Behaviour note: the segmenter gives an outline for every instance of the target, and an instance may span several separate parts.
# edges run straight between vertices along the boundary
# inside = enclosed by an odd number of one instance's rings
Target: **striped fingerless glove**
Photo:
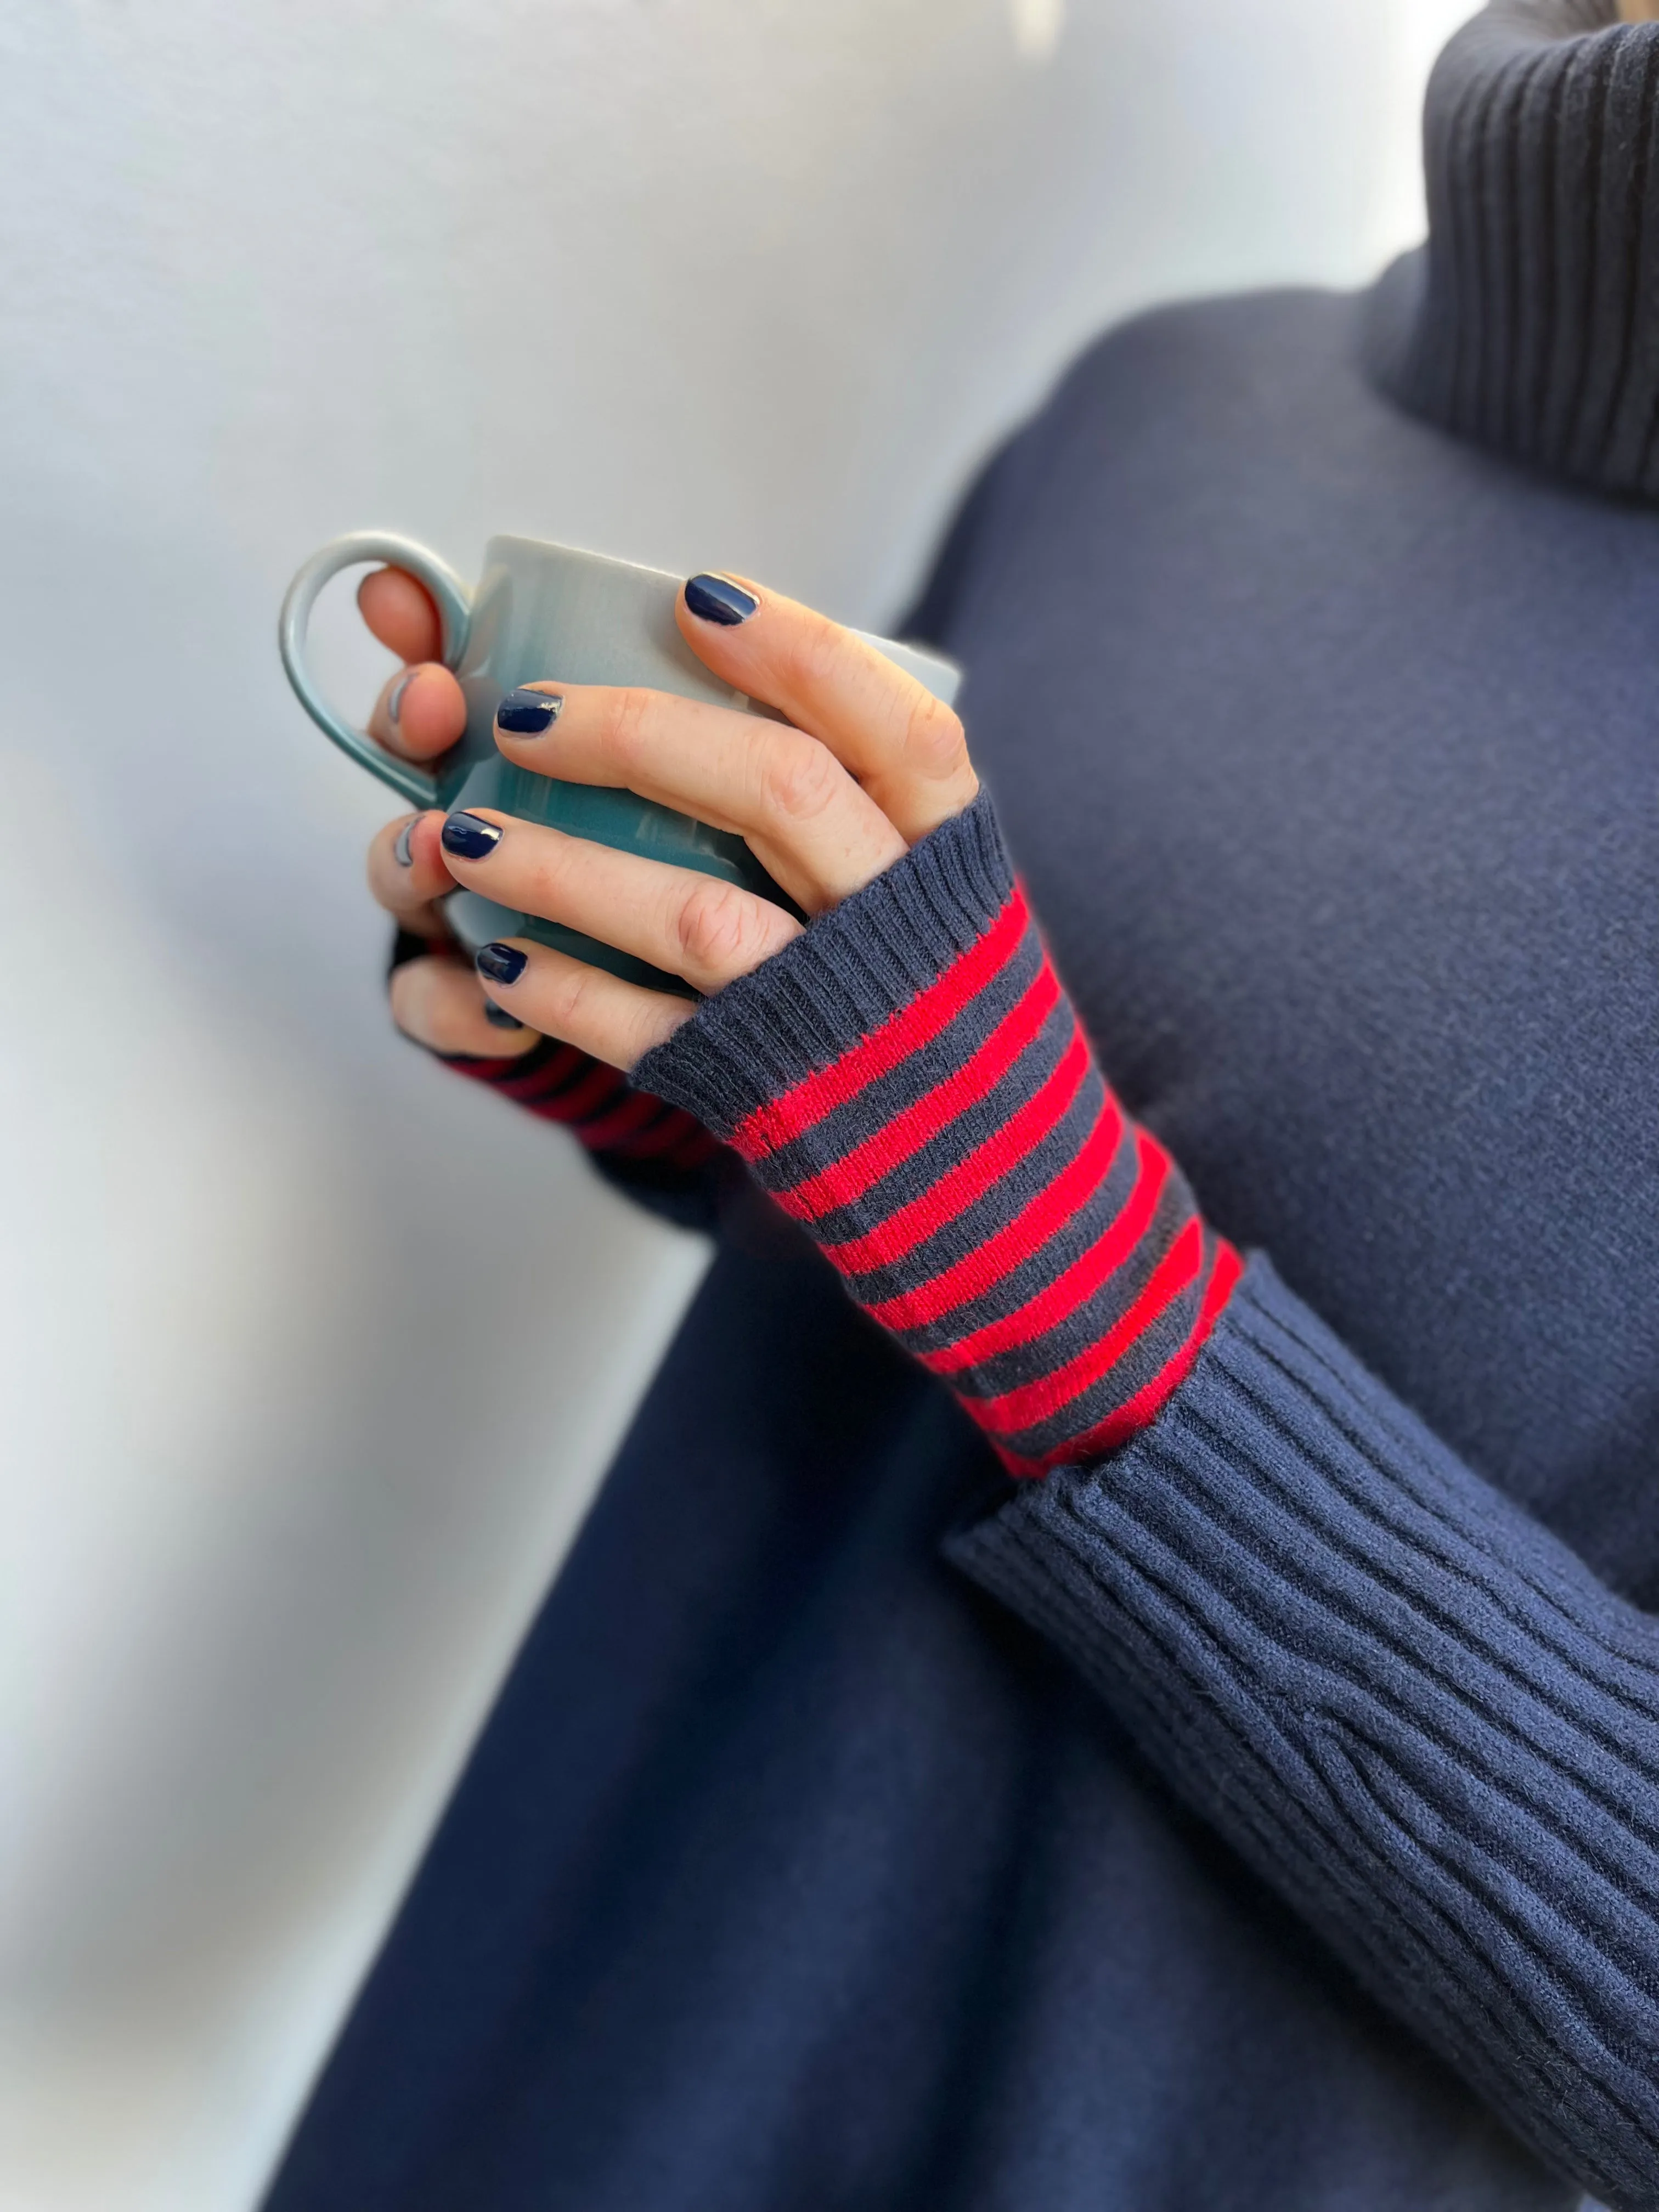
[[[1235,1251],[1205,1225],[1181,1174],[1157,1140],[1127,1118],[1103,1080],[1012,871],[989,797],[984,796],[756,970],[701,1004],[692,1020],[637,1064],[634,1081],[732,1146],[783,1211],[804,1224],[864,1308],[954,1389],[1015,1475],[1102,1458],[1152,1421],[1190,1367],[1242,1271]]]
[[[547,1038],[524,1055],[510,1060],[450,1057],[446,1064],[541,1118],[568,1127],[588,1151],[610,1161],[693,1172],[705,1168],[720,1150],[717,1139],[686,1111],[635,1086],[623,1073],[566,1044]]]
[[[637,1089],[623,1073],[567,1044],[546,1037],[520,1056],[506,1058],[440,1055],[445,1066],[513,1101],[533,1115],[568,1127],[587,1150],[610,1166],[636,1167],[657,1179],[700,1176],[720,1152],[718,1141],[687,1112]],[[429,940],[400,928],[395,936],[387,973],[434,951]]]

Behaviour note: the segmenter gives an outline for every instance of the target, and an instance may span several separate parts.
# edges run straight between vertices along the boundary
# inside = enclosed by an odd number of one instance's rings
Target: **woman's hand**
[[[430,952],[398,964],[391,981],[393,1017],[405,1033],[440,1054],[504,1060],[526,1053],[538,1042],[534,1033],[495,1014],[474,970],[453,945],[435,902],[456,887],[439,844],[442,816],[431,812],[395,819],[377,835],[370,847],[367,872],[372,894],[404,931],[428,941]],[[454,745],[465,728],[465,702],[456,677],[436,659],[441,635],[437,611],[425,589],[404,572],[386,568],[369,574],[358,591],[359,608],[371,633],[405,664],[386,684],[369,719],[369,732],[388,752],[422,763],[433,761]]]
[[[787,716],[784,722],[659,692],[566,684],[552,675],[512,696],[495,726],[498,747],[516,765],[567,781],[626,788],[743,836],[772,876],[809,916],[827,910],[883,872],[921,837],[970,803],[978,788],[957,717],[872,647],[822,616],[761,588],[713,576],[691,579],[676,612],[686,641],[722,680]],[[624,854],[488,809],[391,826],[374,844],[370,872],[376,894],[405,927],[434,936],[441,927],[431,902],[453,879],[507,907],[569,926],[714,994],[782,948],[801,927],[784,907],[699,872]],[[690,1015],[687,999],[642,988],[525,939],[485,947],[477,963],[490,1000],[534,1031],[559,1038],[618,1068],[628,1068]],[[407,1032],[441,1051],[503,1054],[514,1047],[487,1018],[480,987],[453,959],[411,962],[394,979],[394,1015]],[[381,739],[423,759],[459,734],[460,693],[446,671],[424,667],[387,687],[371,726]],[[393,649],[430,649],[434,631],[419,628],[410,580],[387,574],[363,588],[365,617]]]
[[[511,908],[565,924],[686,979],[702,1002],[636,987],[527,939],[485,945],[477,962],[491,999],[550,1044],[490,1079],[514,1095],[610,1084],[600,1126],[688,1159],[687,1146],[729,1146],[782,1211],[804,1226],[866,1312],[953,1389],[1012,1473],[1030,1475],[1104,1456],[1153,1419],[1188,1371],[1240,1277],[1238,1255],[1205,1223],[1173,1160],[1114,1097],[1051,963],[953,714],[872,647],[799,605],[725,577],[694,576],[681,592],[678,622],[702,660],[734,688],[778,709],[781,721],[665,695],[538,681],[497,708],[496,744],[517,766],[574,781],[626,788],[742,836],[788,897],[822,924],[808,933],[785,907],[714,879],[485,810],[423,816],[381,834],[371,866],[378,892],[408,928],[439,930],[433,899],[452,878]],[[440,951],[399,970],[395,1006],[404,1027],[443,1052],[505,1055],[514,1048],[489,1028],[477,979]],[[460,725],[449,678],[422,670],[377,708],[377,733],[425,757]],[[432,641],[402,578],[365,606],[372,627],[404,651]],[[574,1063],[538,1073],[542,1049]]]

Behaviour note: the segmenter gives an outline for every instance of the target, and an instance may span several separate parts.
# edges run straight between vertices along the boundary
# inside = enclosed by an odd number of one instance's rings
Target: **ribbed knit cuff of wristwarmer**
[[[1127,1116],[1104,1082],[1012,872],[990,798],[985,795],[753,972],[724,988],[632,1071],[639,1087],[683,1109],[739,1152],[780,1206],[805,1225],[860,1304],[953,1388],[1015,1474],[1102,1458],[1152,1421],[1188,1370],[1241,1273],[1237,1255],[1203,1223],[1188,1188],[1164,1148]]]

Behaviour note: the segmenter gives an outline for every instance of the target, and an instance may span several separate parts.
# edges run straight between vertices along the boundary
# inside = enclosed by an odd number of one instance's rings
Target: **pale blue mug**
[[[510,535],[491,539],[477,592],[420,544],[392,533],[363,531],[337,538],[310,556],[295,577],[283,605],[279,635],[283,666],[300,701],[328,738],[416,808],[487,807],[720,878],[779,900],[781,895],[742,839],[626,791],[563,782],[509,764],[495,747],[494,719],[501,696],[524,683],[544,679],[648,688],[766,714],[714,677],[684,643],[673,617],[681,580],[674,575],[577,550]],[[466,704],[466,730],[456,746],[428,769],[396,758],[344,720],[319,693],[305,657],[310,611],[325,584],[343,568],[367,563],[387,563],[415,574],[432,595],[441,623],[441,659],[458,674]],[[465,890],[447,899],[446,914],[459,941],[470,951],[495,938],[526,937],[587,960],[629,980],[674,984],[643,963],[557,924],[517,914]],[[873,637],[868,641],[948,704],[954,699],[960,673],[951,663],[910,647]]]

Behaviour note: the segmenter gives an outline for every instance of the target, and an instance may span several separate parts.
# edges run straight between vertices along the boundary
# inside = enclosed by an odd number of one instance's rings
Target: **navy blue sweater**
[[[1180,1160],[1210,1221],[1259,1255],[1162,1416],[1121,1453],[1012,1490],[961,1409],[854,1308],[812,1249],[744,1186],[610,1169],[683,1208],[720,1201],[721,1253],[489,1724],[275,2185],[272,2212],[899,2207],[1394,2212],[1659,2204],[1659,524],[1644,505],[1659,356],[1647,343],[1659,33],[1604,29],[1592,0],[1508,1],[1455,41],[1430,100],[1435,244],[1365,301],[1289,294],[1154,316],[1101,344],[982,479],[945,550],[920,623],[967,663],[969,729],[1064,977],[1117,1091]]]

